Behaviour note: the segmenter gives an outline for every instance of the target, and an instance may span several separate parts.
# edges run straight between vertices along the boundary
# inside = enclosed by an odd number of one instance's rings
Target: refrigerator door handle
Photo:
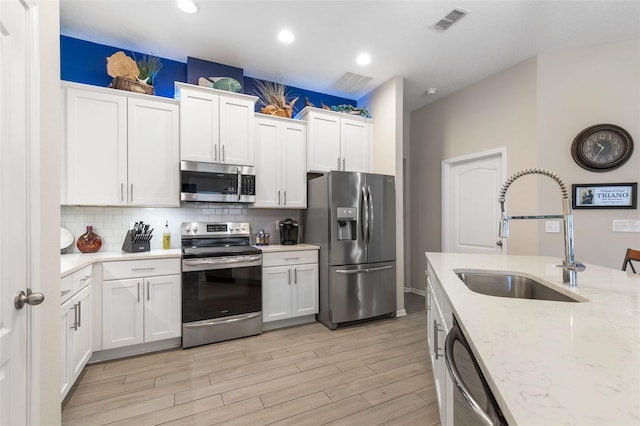
[[[364,184],[361,189],[362,195],[362,206],[361,210],[362,214],[362,228],[364,245],[366,246],[368,245],[369,227],[369,214],[368,201],[366,189]]]
[[[370,243],[372,230],[374,226],[374,210],[373,199],[371,194],[371,190],[369,185],[367,185],[368,199],[369,217],[368,232],[367,241],[367,245]]]
[[[394,266],[390,265],[385,266],[372,268],[358,269],[342,270],[337,268],[336,273],[345,274],[352,274],[367,273],[376,272],[384,270],[390,269]]]

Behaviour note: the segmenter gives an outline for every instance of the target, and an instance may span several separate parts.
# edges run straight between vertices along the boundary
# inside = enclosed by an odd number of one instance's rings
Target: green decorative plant
[[[157,75],[161,70],[163,65],[159,57],[147,55],[144,55],[140,58],[136,58],[134,53],[134,58],[138,67],[139,71],[138,79],[143,82],[149,85],[153,85],[154,82]]]

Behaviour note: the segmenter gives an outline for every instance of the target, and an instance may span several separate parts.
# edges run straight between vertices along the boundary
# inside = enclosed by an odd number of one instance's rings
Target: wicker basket
[[[111,88],[145,94],[154,95],[154,87],[140,82],[128,79],[121,77],[115,77],[110,84]]]

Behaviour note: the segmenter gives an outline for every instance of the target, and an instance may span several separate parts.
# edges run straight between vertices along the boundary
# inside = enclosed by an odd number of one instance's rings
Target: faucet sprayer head
[[[504,215],[503,216],[499,224],[499,237],[502,238],[509,238],[509,225],[510,221],[508,217]]]

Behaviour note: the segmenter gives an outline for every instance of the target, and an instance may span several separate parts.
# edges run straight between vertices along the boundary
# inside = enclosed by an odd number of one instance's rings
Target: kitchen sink
[[[580,302],[574,298],[553,289],[531,278],[511,273],[504,273],[459,271],[455,273],[469,289],[477,293],[493,296],[511,298],[531,299],[568,302]]]

